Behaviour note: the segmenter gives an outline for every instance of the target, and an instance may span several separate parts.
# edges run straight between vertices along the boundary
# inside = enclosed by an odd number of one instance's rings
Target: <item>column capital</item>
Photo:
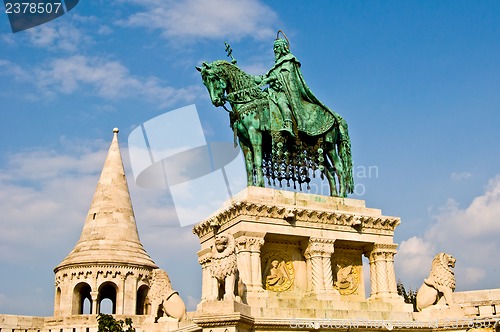
[[[307,247],[304,252],[304,255],[308,258],[315,256],[326,256],[330,257],[334,250],[334,244],[335,240],[318,238],[310,238]]]
[[[379,259],[385,259],[393,257],[397,252],[397,250],[396,250],[398,246],[397,244],[387,244],[375,243],[370,251],[364,253],[365,256],[370,259],[370,261],[376,260]]]
[[[264,242],[264,237],[246,236],[240,236],[236,238],[235,239],[235,244],[238,251],[239,252],[243,252],[247,251],[254,252],[260,252],[260,250],[265,241]]]
[[[210,254],[208,254],[198,258],[198,260],[199,264],[203,267],[208,264],[211,260],[212,258]]]
[[[385,252],[394,253],[394,255],[397,251],[398,244],[387,244],[375,243],[373,247],[372,252]]]
[[[92,300],[97,300],[99,292],[97,291],[91,291],[90,294]]]
[[[198,251],[197,256],[198,254],[198,263],[203,266],[202,267],[210,262],[212,258],[212,253],[210,248],[206,248],[206,249]]]

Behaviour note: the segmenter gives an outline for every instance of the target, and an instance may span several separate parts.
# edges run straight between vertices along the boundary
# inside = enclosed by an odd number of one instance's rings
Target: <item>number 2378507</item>
[[[62,4],[61,2],[57,2],[53,3],[49,2],[45,3],[25,2],[5,2],[6,10],[6,14],[41,14],[48,13],[46,14],[57,13],[63,11]]]

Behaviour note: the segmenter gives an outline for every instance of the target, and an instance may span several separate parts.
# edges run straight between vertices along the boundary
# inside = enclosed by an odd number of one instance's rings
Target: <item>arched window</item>
[[[89,298],[85,298],[83,302],[83,314],[91,314],[92,303],[90,299]]]
[[[116,303],[117,289],[116,285],[112,282],[104,282],[99,288],[99,294],[97,299],[99,306],[98,312],[101,313],[116,314]],[[105,310],[106,312],[102,311]]]
[[[137,293],[136,314],[139,315],[143,315],[150,314],[150,304],[148,300],[147,299],[149,288],[147,285],[143,285],[138,289]]]
[[[92,301],[90,293],[91,293],[91,288],[89,284],[83,282],[76,285],[73,292],[72,310],[72,314],[76,315],[81,314],[92,314]],[[85,301],[89,304],[84,305]]]
[[[101,300],[99,304],[99,312],[103,314],[114,314],[114,306],[112,301],[108,298],[105,298]]]
[[[57,287],[56,290],[55,302],[54,309],[54,315],[58,315],[59,314],[61,298],[61,291],[60,287]]]

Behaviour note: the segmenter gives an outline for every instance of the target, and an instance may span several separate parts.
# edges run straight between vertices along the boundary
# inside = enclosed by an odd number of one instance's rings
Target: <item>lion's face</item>
[[[216,250],[220,253],[224,251],[227,247],[228,243],[228,239],[227,237],[222,235],[218,235],[215,239],[215,244]]]
[[[447,264],[448,267],[453,268],[455,267],[456,259],[452,256],[448,254],[445,254],[445,257]]]

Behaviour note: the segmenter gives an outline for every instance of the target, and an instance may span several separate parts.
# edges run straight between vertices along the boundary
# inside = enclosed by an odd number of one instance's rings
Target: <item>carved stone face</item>
[[[450,268],[454,268],[455,266],[456,260],[453,256],[449,255],[447,255],[448,265]]]
[[[221,236],[216,236],[215,241],[215,245],[216,249],[219,253],[224,251],[227,248],[228,240],[226,236],[220,235]]]

